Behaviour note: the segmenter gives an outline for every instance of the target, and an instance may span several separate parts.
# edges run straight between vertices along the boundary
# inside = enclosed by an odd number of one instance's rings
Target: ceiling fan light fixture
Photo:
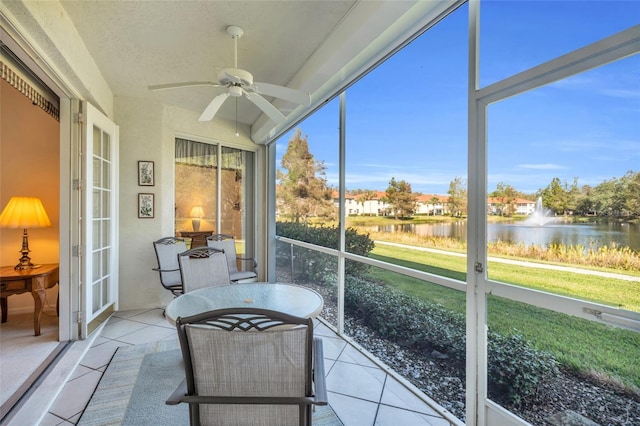
[[[228,91],[229,95],[237,98],[238,97],[242,96],[243,92],[242,87],[238,86],[230,86]]]

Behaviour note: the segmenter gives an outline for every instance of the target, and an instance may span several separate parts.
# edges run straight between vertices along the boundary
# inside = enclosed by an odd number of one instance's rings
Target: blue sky
[[[457,177],[465,179],[467,171],[467,9],[465,5],[380,66],[347,91],[347,189],[385,190],[391,177],[409,182],[415,192],[446,194],[450,181]],[[596,185],[604,180],[622,176],[629,170],[640,171],[640,54],[489,106],[488,126],[489,146],[489,192],[501,181],[529,194],[546,187],[555,176],[571,184],[576,177],[579,185]],[[480,81],[482,87],[640,23],[640,1],[590,1],[485,1],[482,8]],[[338,142],[338,102],[337,98],[298,126],[307,135],[311,153],[326,164],[328,184],[337,186]],[[290,136],[290,132],[278,141],[278,165]]]

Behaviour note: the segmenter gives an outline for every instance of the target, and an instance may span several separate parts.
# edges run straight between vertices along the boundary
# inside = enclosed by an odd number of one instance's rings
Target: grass
[[[565,366],[581,374],[593,377],[606,377],[611,381],[637,393],[640,392],[640,334],[600,324],[490,295],[488,306],[488,323],[490,328],[500,333],[509,334],[515,330],[539,349],[550,352]],[[556,293],[623,307],[629,310],[640,312],[640,283],[554,271],[516,266],[490,262],[489,267],[491,279]],[[466,258],[436,253],[426,253],[415,250],[378,245],[371,254],[372,258],[463,281],[465,280]],[[370,274],[375,278],[416,297],[440,304],[456,312],[465,313],[465,293],[402,275],[372,267]]]

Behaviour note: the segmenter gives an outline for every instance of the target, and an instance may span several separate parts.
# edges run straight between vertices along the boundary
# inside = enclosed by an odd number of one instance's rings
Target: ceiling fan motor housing
[[[226,86],[230,86],[239,85],[243,87],[250,87],[253,83],[253,78],[252,74],[245,70],[240,69],[236,68],[225,68],[220,71],[218,75],[218,81],[220,85]]]

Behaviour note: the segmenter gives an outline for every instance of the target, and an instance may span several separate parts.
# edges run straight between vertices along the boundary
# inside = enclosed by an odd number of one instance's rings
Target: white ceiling
[[[216,1],[210,0],[188,1],[166,0],[97,1],[59,0],[62,7],[72,22],[114,96],[150,99],[201,113],[211,100],[224,89],[212,87],[194,87],[151,92],[147,86],[190,81],[216,81],[218,70],[234,66],[234,42],[225,30],[230,24],[244,28],[244,35],[238,42],[238,67],[253,73],[255,82],[265,82],[303,90],[311,94],[312,106],[305,108],[280,100],[268,99],[293,122],[320,105],[401,44],[460,4],[462,0],[342,0]],[[237,118],[239,122],[250,125],[253,140],[261,144],[288,125],[275,126],[248,100],[239,97]],[[35,32],[42,23],[27,19],[33,8],[44,7],[51,3],[43,3],[21,8],[17,1],[4,4],[13,13]],[[229,98],[216,116],[232,120],[236,118],[236,104]],[[87,87],[87,96],[91,96],[92,87]]]
[[[334,30],[355,3],[354,1],[77,1],[60,1],[95,60],[115,96],[153,97],[164,102],[199,112],[223,89],[211,87],[184,88],[152,93],[147,90],[148,85],[189,81],[215,81],[218,69],[234,66],[234,42],[225,32],[228,25],[239,25],[246,32],[238,42],[238,66],[251,72],[255,80],[286,86],[301,67]],[[253,124],[261,112],[247,100],[242,98],[238,101],[238,116],[240,123]],[[228,99],[218,116],[235,119],[235,103]]]

